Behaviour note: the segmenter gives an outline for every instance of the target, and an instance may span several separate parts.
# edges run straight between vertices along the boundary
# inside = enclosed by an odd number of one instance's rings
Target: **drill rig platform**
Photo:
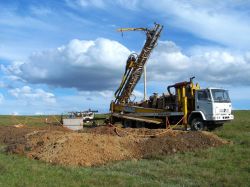
[[[159,96],[156,92],[146,100],[139,102],[134,102],[130,100],[133,91],[142,76],[145,65],[157,43],[163,28],[163,26],[159,24],[155,24],[154,28],[150,29],[146,28],[133,28],[119,29],[120,32],[129,31],[143,31],[146,35],[146,41],[139,55],[134,53],[128,57],[124,74],[120,85],[115,93],[115,100],[111,101],[110,108],[111,113],[110,118],[111,123],[121,122],[124,127],[138,127],[161,128],[166,128],[171,124],[178,124],[183,125],[186,130],[189,123],[192,130],[204,130],[208,128],[212,129],[223,124],[224,122],[232,120],[234,117],[231,113],[231,102],[227,90],[215,88],[200,89],[199,84],[194,84],[193,81],[194,77],[190,78],[190,80],[176,83],[167,87],[167,92]]]

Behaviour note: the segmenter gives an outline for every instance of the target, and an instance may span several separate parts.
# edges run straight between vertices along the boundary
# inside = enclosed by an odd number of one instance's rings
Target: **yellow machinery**
[[[111,122],[114,123],[118,121],[123,123],[127,127],[138,127],[147,126],[151,128],[156,127],[160,127],[164,128],[171,124],[175,124],[179,122],[187,128],[188,118],[192,111],[194,111],[195,103],[194,97],[195,91],[199,89],[199,85],[192,82],[192,77],[189,82],[183,82],[177,83],[168,87],[168,94],[163,94],[159,97],[157,93],[151,96],[150,95],[149,99],[138,103],[133,102],[123,103],[119,103],[111,102],[110,111],[111,109]]]
[[[152,51],[156,45],[158,39],[163,28],[164,27],[156,23],[154,29],[141,28],[137,28],[119,29],[120,32],[127,31],[144,31],[146,34],[146,41],[139,55],[135,54],[136,53],[132,54],[128,57],[125,72],[121,83],[119,87],[115,93],[115,101],[112,101],[110,107],[111,115],[110,119],[112,124],[118,121],[122,122],[125,126],[129,126],[133,127],[158,125],[160,127],[166,127],[170,121],[170,123],[176,123],[181,120],[183,125],[187,126],[188,121],[188,116],[190,112],[194,110],[194,94],[196,89],[199,89],[199,86],[193,84],[192,77],[189,82],[183,82],[177,83],[168,87],[168,94],[163,94],[161,97],[155,94],[148,99],[139,103],[132,102],[129,100],[132,93],[136,85],[140,79],[143,73],[143,69]],[[174,90],[170,89],[174,88]]]
[[[234,117],[231,113],[232,107],[228,92],[229,91],[219,88],[212,88],[200,89],[199,85],[193,83],[194,76],[188,81],[180,82],[167,87],[167,92],[159,96],[156,92],[146,100],[139,102],[130,101],[130,98],[135,87],[142,75],[144,67],[152,51],[156,45],[161,32],[164,27],[156,23],[153,29],[144,28],[137,28],[119,29],[120,32],[127,31],[142,31],[146,33],[146,41],[139,55],[133,53],[128,57],[124,75],[121,83],[115,94],[115,101],[111,101],[110,109],[111,113],[110,118],[111,123],[122,122],[124,126],[135,127],[140,127],[144,126],[149,128],[166,127],[171,124],[183,124],[186,130],[188,123],[192,130],[196,130],[213,129],[223,124],[223,123],[234,119]]]
[[[146,34],[146,41],[140,54],[138,55],[134,53],[129,56],[127,60],[127,63],[124,75],[121,83],[118,89],[115,93],[115,102],[118,103],[128,103],[128,101],[136,85],[140,79],[143,72],[143,69],[151,53],[155,46],[158,39],[163,28],[164,27],[158,24],[155,24],[155,26],[153,29],[141,28],[135,28],[119,29],[118,31],[122,32],[125,31],[144,31]]]

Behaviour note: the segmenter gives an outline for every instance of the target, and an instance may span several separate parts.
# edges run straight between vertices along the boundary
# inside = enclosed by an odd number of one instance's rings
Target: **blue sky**
[[[180,81],[187,80],[192,76],[196,76],[196,82],[200,83],[202,87],[220,87],[229,89],[234,109],[250,109],[250,11],[250,1],[244,0],[231,0],[218,2],[214,0],[157,0],[119,0],[115,1],[109,0],[45,0],[41,1],[29,0],[10,1],[0,0],[0,114],[52,114],[75,110],[97,109],[102,112],[107,112],[114,92],[121,80],[127,57],[131,52],[139,52],[145,40],[144,34],[139,32],[121,33],[115,32],[118,27],[152,27],[155,21],[164,25],[164,29],[157,47],[154,51],[147,65],[148,77],[148,93],[159,92],[165,92],[167,85]],[[141,82],[136,88],[135,94],[138,100],[142,97],[143,86]]]

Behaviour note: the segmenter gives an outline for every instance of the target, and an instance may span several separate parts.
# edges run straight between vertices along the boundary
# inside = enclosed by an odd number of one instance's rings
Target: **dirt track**
[[[135,159],[146,158],[155,155],[161,155],[172,154],[178,152],[192,151],[198,149],[218,146],[226,143],[228,143],[211,133],[205,132],[199,132],[169,131],[157,129],[123,129],[112,127],[104,126],[93,128],[86,128],[81,132],[73,132],[58,126],[54,126],[37,128],[27,127],[18,128],[10,126],[6,127],[0,127],[0,144],[7,144],[6,152],[26,155],[28,157],[56,164],[69,165],[76,165],[91,166],[104,164],[113,161]],[[161,134],[158,136],[149,136],[149,135]]]

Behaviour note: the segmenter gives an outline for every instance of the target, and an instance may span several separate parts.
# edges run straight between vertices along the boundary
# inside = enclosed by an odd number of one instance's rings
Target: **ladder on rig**
[[[133,28],[119,29],[118,31],[122,32],[125,31],[145,31],[146,35],[146,41],[142,49],[140,54],[138,55],[134,53],[129,56],[127,62],[126,68],[123,77],[122,81],[119,87],[115,93],[115,103],[128,103],[130,97],[136,85],[140,79],[142,74],[143,74],[143,69],[152,51],[156,45],[158,39],[163,28],[163,26],[159,24],[155,24],[155,26],[153,29],[141,28]]]

